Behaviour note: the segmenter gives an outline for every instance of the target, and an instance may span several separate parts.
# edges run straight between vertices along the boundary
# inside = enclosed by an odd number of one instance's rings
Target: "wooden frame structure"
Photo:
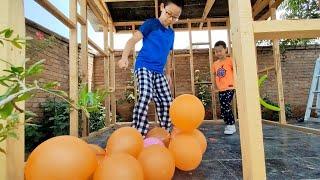
[[[230,17],[222,19],[218,18],[207,18],[208,13],[215,2],[214,0],[208,0],[201,19],[182,20],[177,23],[189,23],[189,31],[195,30],[190,25],[192,22],[200,23],[199,28],[210,30],[211,21],[222,21],[227,22],[228,34],[231,37],[228,43],[232,44],[232,52],[236,73],[236,89],[239,118],[243,173],[244,179],[266,179],[261,115],[259,102],[257,98],[259,94],[257,82],[258,78],[257,74],[258,72],[255,62],[247,60],[256,60],[255,40],[260,39],[271,39],[274,43],[274,51],[275,65],[271,68],[276,70],[279,100],[280,108],[284,108],[284,103],[280,61],[279,54],[278,39],[283,38],[320,37],[320,19],[307,20],[283,21],[275,20],[275,10],[282,0],[257,0],[252,8],[249,0],[238,1],[234,0],[229,0],[229,7]],[[81,23],[81,46],[82,82],[87,82],[87,53],[88,43],[100,53],[104,58],[104,65],[105,69],[104,74],[105,88],[111,92],[111,96],[106,99],[106,125],[113,124],[116,122],[115,113],[115,63],[113,46],[115,26],[131,26],[138,25],[142,22],[113,22],[109,9],[103,0],[79,0],[81,11],[79,15],[77,12],[77,0],[70,0],[69,12],[70,18],[64,15],[47,0],[36,0],[39,4],[52,14],[70,29],[69,53],[70,69],[70,96],[71,100],[76,101],[78,96],[77,92],[78,90],[77,62],[78,58],[77,29],[77,22]],[[19,140],[13,140],[9,139],[0,144],[3,147],[7,150],[7,156],[0,155],[0,177],[6,179],[23,179],[24,159],[24,129],[22,125],[18,130],[19,135],[21,136]],[[25,30],[23,8],[23,0],[4,0],[0,9],[0,27],[13,27],[14,31],[24,36]],[[96,30],[102,29],[104,33],[104,49],[99,48],[95,43],[88,38],[87,29],[87,19],[91,21]],[[12,64],[20,64],[24,58],[24,50],[20,51],[6,51],[11,47],[6,47],[0,50],[0,58],[10,58],[14,60]],[[74,109],[70,114],[70,135],[78,136],[78,113]],[[282,111],[280,115],[280,123],[275,123],[284,127],[294,128],[294,125],[286,125],[284,112]],[[259,17],[259,21],[252,20],[268,6],[271,9]],[[156,0],[155,5],[156,16],[159,16],[158,7],[158,1]],[[319,130],[312,130],[304,128],[305,132],[319,133]],[[263,21],[271,15],[272,21]],[[81,133],[86,136],[89,131],[85,131]],[[107,2],[115,2],[115,0],[104,0]],[[205,23],[209,23],[208,27],[203,27]],[[1,68],[5,66],[0,62]],[[22,102],[20,107],[23,107],[24,102]],[[0,91],[6,90],[1,87]],[[176,30],[187,30],[182,28]],[[23,116],[20,121],[23,122]]]

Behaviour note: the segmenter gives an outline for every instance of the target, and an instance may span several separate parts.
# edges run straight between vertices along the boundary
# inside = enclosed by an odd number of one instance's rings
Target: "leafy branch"
[[[58,82],[50,82],[45,84],[41,84],[36,80],[29,84],[25,83],[25,78],[29,78],[41,74],[44,69],[44,64],[45,60],[40,60],[26,68],[23,65],[19,66],[14,65],[8,61],[0,58],[0,61],[7,64],[8,68],[3,70],[5,75],[0,75],[0,86],[5,87],[6,91],[2,94],[0,94],[0,142],[9,137],[18,138],[16,131],[20,125],[24,125],[18,121],[20,113],[24,113],[32,116],[36,116],[35,114],[24,110],[18,106],[18,102],[26,100],[34,96],[34,91],[42,91],[58,97],[70,104],[70,106],[77,110],[81,110],[85,112],[86,115],[89,119],[89,112],[99,111],[98,104],[103,101],[103,100],[108,93],[104,91],[88,92],[88,88],[86,85],[80,90],[79,101],[77,102],[71,102],[66,93],[58,88],[60,86]],[[21,38],[18,34],[13,38],[13,29],[8,28],[0,31],[0,44],[4,46],[4,42],[8,42],[18,49],[22,49],[26,41],[31,38]],[[0,148],[0,152],[5,153],[5,150]]]

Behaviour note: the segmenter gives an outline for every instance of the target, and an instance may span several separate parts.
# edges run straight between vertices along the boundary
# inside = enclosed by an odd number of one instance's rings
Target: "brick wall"
[[[69,70],[68,47],[68,40],[58,35],[53,33],[31,21],[26,20],[26,35],[28,36],[35,37],[36,32],[42,32],[47,39],[50,35],[54,35],[56,39],[52,45],[42,51],[37,52],[33,49],[27,49],[26,53],[26,57],[31,59],[26,63],[26,67],[30,66],[30,64],[35,62],[41,59],[46,59],[44,66],[44,71],[40,77],[28,78],[25,80],[29,83],[32,83],[34,80],[39,78],[39,83],[45,83],[51,81],[56,81],[60,83],[60,89],[68,92],[69,88]],[[42,116],[40,106],[40,104],[44,102],[48,97],[53,97],[48,94],[43,92],[38,92],[31,99],[26,101],[26,109],[34,112],[40,116]]]
[[[56,81],[60,83],[59,89],[68,92],[69,90],[69,57],[68,53],[69,49],[69,43],[67,39],[37,24],[27,19],[26,20],[26,35],[35,38],[37,32],[43,33],[45,38],[47,38],[50,36],[54,36],[55,38],[54,42],[46,48],[37,52],[35,48],[27,48],[26,57],[31,59],[26,63],[26,67],[35,62],[41,59],[45,59],[44,70],[40,77],[28,78],[27,77],[26,82],[31,83],[36,79],[41,83]],[[38,119],[41,119],[42,115],[40,104],[44,102],[48,98],[53,96],[43,92],[37,92],[32,98],[26,101],[26,110],[28,110],[36,113],[39,117]],[[93,66],[93,54],[89,54],[88,63],[89,84],[93,77],[89,75],[92,74]],[[81,72],[79,68],[79,76],[81,76]],[[79,67],[81,67],[81,63],[79,61]]]
[[[319,47],[310,46],[308,47],[301,47],[293,49],[288,49],[282,56],[281,61],[283,78],[283,82],[285,103],[289,103],[292,107],[295,116],[302,116],[304,113],[306,105],[312,78],[315,62],[316,58],[319,57],[320,51]],[[262,89],[260,93],[262,97],[263,96],[268,95],[273,101],[277,102],[277,90],[276,79],[274,71],[269,73],[269,77]],[[268,66],[273,65],[274,60],[273,60],[271,48],[259,48],[257,52],[258,60],[258,67],[262,69],[263,68]]]
[[[290,48],[283,54],[281,59],[282,67],[284,92],[285,96],[285,102],[291,104],[295,116],[300,116],[304,114],[308,94],[315,60],[320,55],[320,47],[309,46],[309,47]],[[175,65],[176,63],[176,96],[186,93],[191,93],[190,78],[190,66],[188,58],[184,57],[176,58]],[[194,54],[194,70],[199,70],[203,77],[209,73],[208,50],[196,50]],[[277,102],[277,88],[274,70],[268,73],[268,79],[262,88],[260,93],[262,97],[267,96],[271,98],[274,102]],[[261,69],[268,67],[274,63],[271,47],[257,47],[258,68]],[[116,67],[116,92],[117,98],[121,98],[127,81],[130,79],[130,71],[121,70]],[[101,58],[95,58],[94,65],[95,77],[94,82],[97,87],[103,87],[103,68]],[[117,52],[116,56],[116,60],[120,58],[120,52]],[[181,51],[176,53],[186,53]],[[130,67],[132,67],[132,63],[130,63]],[[129,62],[132,62],[131,58]]]

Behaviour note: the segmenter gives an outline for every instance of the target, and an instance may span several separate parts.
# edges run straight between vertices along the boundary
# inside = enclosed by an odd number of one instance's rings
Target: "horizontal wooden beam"
[[[35,0],[35,2],[36,2],[49,12],[59,20],[65,25],[70,28],[72,29],[76,28],[76,24],[74,23],[58,9],[52,4],[47,0]]]
[[[210,30],[225,30],[228,28],[225,26],[215,26],[210,28],[212,29]],[[118,33],[116,34],[123,34],[132,33],[132,30],[120,30],[116,32]],[[174,31],[177,32],[183,32],[188,31],[188,28],[174,28]],[[200,31],[204,30],[203,31],[207,30],[207,27],[203,27],[201,30],[199,27],[194,27],[190,30],[193,31]]]
[[[275,66],[269,66],[271,67],[267,67],[263,69],[259,70],[258,69],[258,73],[261,73],[272,70],[275,70]]]
[[[291,129],[307,133],[310,133],[320,135],[320,130],[318,129],[311,128],[300,126],[289,124],[282,124],[278,122],[267,120],[263,120],[261,121],[265,124],[277,126]]]
[[[270,4],[270,8],[276,8],[284,1],[282,0],[270,0],[271,6]]]
[[[104,1],[108,3],[109,2],[132,2],[145,1],[154,1],[152,0],[106,0]]]
[[[86,25],[87,22],[86,21],[81,15],[77,13],[77,21],[82,25]]]
[[[285,39],[306,38],[315,38],[320,37],[320,19],[309,19],[305,20],[282,20],[260,21],[254,21],[253,23],[253,27],[256,41],[257,40],[278,39]]]
[[[198,18],[200,19],[189,19],[191,20],[186,19],[180,20],[174,24],[187,24],[189,20],[192,23],[198,23],[211,21],[209,22],[226,22],[228,18],[208,18],[204,20],[205,19]],[[127,22],[114,22],[114,26],[129,26],[136,25],[140,25],[145,21],[129,21]]]
[[[107,56],[107,55],[102,48],[99,47],[92,39],[88,38],[88,44],[96,50],[103,56]]]

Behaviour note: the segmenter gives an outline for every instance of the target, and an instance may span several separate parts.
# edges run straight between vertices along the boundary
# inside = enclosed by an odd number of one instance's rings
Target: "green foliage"
[[[317,0],[284,0],[278,9],[283,10],[283,13],[281,17],[283,19],[310,19],[319,18],[320,16],[319,6],[317,4]]]
[[[200,83],[197,87],[196,85],[196,95],[202,102],[206,109],[207,108],[211,107],[212,102],[211,93],[211,89],[209,84],[201,84],[201,82],[205,82],[209,80],[210,74],[200,74],[200,72],[201,71],[197,70],[195,72],[195,82]]]
[[[43,141],[45,135],[43,133],[41,127],[41,125],[35,124],[26,124],[25,129],[25,150],[26,152],[30,152],[38,145]]]
[[[45,118],[40,126],[35,126],[26,128],[26,132],[30,137],[34,137],[34,143],[30,144],[27,144],[27,148],[32,149],[33,146],[43,140],[55,136],[69,133],[69,112],[70,106],[77,110],[81,109],[86,115],[88,118],[90,112],[99,111],[99,103],[104,100],[104,99],[108,93],[104,91],[88,92],[88,89],[86,85],[80,90],[79,100],[76,105],[70,103],[68,96],[64,91],[58,90],[59,84],[58,82],[49,82],[45,84],[40,84],[36,79],[33,83],[27,84],[24,80],[26,78],[41,74],[44,69],[44,60],[40,60],[35,63],[30,65],[29,68],[24,68],[24,62],[19,67],[10,63],[10,60],[6,60],[0,59],[0,61],[5,62],[10,67],[3,70],[7,74],[0,76],[0,86],[4,86],[7,90],[2,94],[0,94],[0,141],[4,141],[7,137],[13,137],[18,138],[16,133],[19,123],[19,114],[24,113],[28,116],[34,116],[35,114],[31,112],[25,112],[23,109],[19,108],[17,102],[27,100],[32,97],[32,96],[36,90],[48,93],[60,98],[63,102],[49,101],[43,105]],[[9,28],[0,31],[0,44],[5,46],[4,42],[8,42],[15,47],[21,49],[28,39],[32,45],[38,45],[41,47],[37,50],[43,49],[49,46],[53,39],[46,41],[43,34],[37,34],[37,38],[39,41],[33,41],[29,38],[24,39],[19,37],[19,35],[13,37],[13,30]],[[34,132],[40,130],[39,134]],[[5,152],[2,148],[0,152]],[[40,44],[42,40],[44,43]]]
[[[22,38],[18,35],[17,34],[14,38],[13,35],[14,37],[13,30],[11,28],[7,28],[0,31],[0,43],[3,47],[4,46],[4,42],[8,42],[15,47],[19,49],[22,49],[22,47],[25,43],[27,39],[31,39],[29,38],[22,39],[24,38]]]
[[[11,64],[10,60],[6,60],[0,59],[0,60],[8,65],[8,68],[3,70],[5,74],[0,76],[0,86],[5,87],[6,91],[0,95],[0,140],[2,141],[9,137],[13,137],[18,138],[16,131],[19,125],[23,125],[19,121],[19,114],[25,112],[25,111],[20,108],[19,107],[17,102],[26,100],[32,97],[34,90],[41,90],[53,94],[62,98],[66,99],[65,92],[55,89],[58,83],[52,82],[45,84],[39,84],[36,80],[30,84],[26,84],[24,80],[26,78],[38,75],[42,72],[44,68],[43,66],[44,60],[40,60],[33,64],[28,68],[24,68],[24,61],[20,66]],[[14,36],[13,30],[9,28],[0,31],[0,44],[4,46],[6,42],[10,43],[14,48],[22,49],[25,44],[26,40],[29,40],[31,38],[22,38],[18,35]],[[26,112],[27,116],[34,115],[34,113],[30,112]],[[0,149],[1,152],[6,152],[2,149]]]
[[[65,135],[69,134],[69,124],[70,105],[66,102],[61,100],[53,99],[48,99],[46,102],[41,105],[42,111],[43,109],[43,114],[42,127],[48,131],[45,138],[46,139],[56,136],[61,135]]]
[[[78,105],[78,106],[85,114],[89,119],[90,115],[90,112],[96,112],[100,110],[99,108],[100,104],[105,98],[109,93],[109,92],[102,90],[98,90],[95,92],[90,92],[89,93],[87,84],[83,84],[85,85],[82,85],[79,96]]]
[[[98,111],[92,112],[90,113],[89,124],[89,131],[92,132],[96,131],[104,127],[105,127],[105,115],[106,117],[105,111],[105,107],[104,107],[100,104],[98,107]]]
[[[70,105],[66,101],[54,99],[49,99],[44,102],[41,106],[43,113],[43,118],[41,122],[37,124],[27,124],[25,127],[25,144],[26,152],[30,152],[38,145],[44,141],[52,137],[61,135],[65,135],[69,134],[69,125]]]
[[[279,8],[283,13],[281,16],[282,19],[309,19],[320,18],[320,13],[319,8],[317,4],[317,0],[284,0],[282,4],[281,4]],[[318,42],[314,40],[316,39],[283,39],[285,40],[281,40],[280,44],[281,52],[284,52],[286,47],[291,46],[305,46],[309,44],[314,44]]]
[[[135,70],[131,69],[131,74],[130,79],[131,80],[127,81],[127,86],[123,94],[123,97],[118,100],[117,102],[119,105],[125,103],[134,103],[135,101],[135,97],[136,99],[134,92],[134,80],[135,82],[134,75],[134,71]],[[137,92],[138,94],[138,91]]]
[[[262,116],[263,119],[277,121],[279,118],[279,112],[274,111],[264,108],[266,107],[261,106]],[[291,105],[289,104],[285,104],[285,110],[286,118],[291,118],[293,117],[293,113],[291,107]],[[277,103],[274,102],[267,96],[262,99],[269,104],[270,104],[274,106],[278,106],[279,107]]]

